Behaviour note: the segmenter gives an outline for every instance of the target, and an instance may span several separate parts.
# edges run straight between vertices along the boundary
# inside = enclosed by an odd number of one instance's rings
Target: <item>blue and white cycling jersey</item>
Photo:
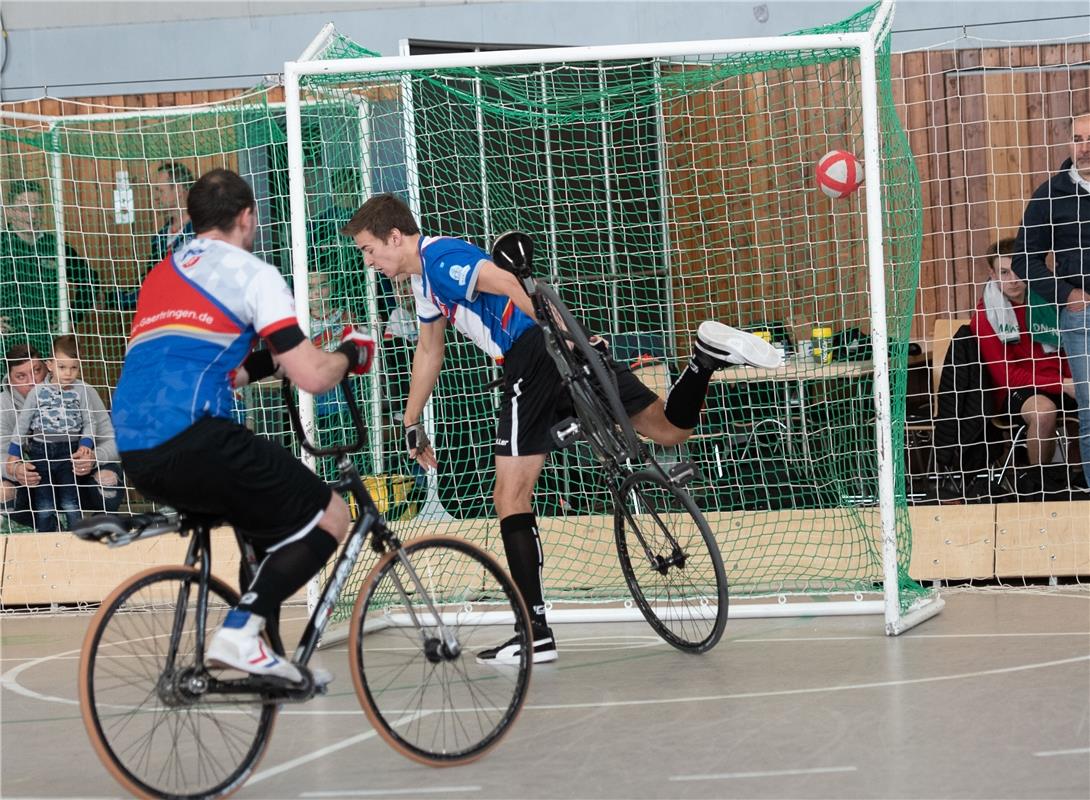
[[[141,288],[121,376],[113,397],[112,414],[118,447],[122,452],[152,448],[163,443],[206,416],[233,418],[235,407],[230,375],[251,351],[258,337],[267,337],[284,328],[298,324],[292,294],[278,270],[250,253],[223,241],[197,237],[166,257],[148,274]]]
[[[451,237],[422,237],[420,241],[420,253],[423,267],[421,275],[412,275],[411,282],[420,323],[433,322],[442,316],[490,356],[500,361],[518,338],[537,323],[516,307],[514,301],[505,296],[478,291],[476,284],[481,265],[491,260],[484,251],[463,240]]]

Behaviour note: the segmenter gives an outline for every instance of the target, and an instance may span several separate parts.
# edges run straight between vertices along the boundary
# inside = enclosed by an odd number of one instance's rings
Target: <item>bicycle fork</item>
[[[161,701],[169,705],[179,702],[179,691],[196,696],[206,693],[209,684],[205,663],[206,625],[207,620],[209,584],[211,572],[210,532],[207,526],[198,526],[194,531],[186,556],[185,565],[198,568],[197,594],[194,612],[194,646],[195,660],[192,668],[184,671],[189,674],[183,676],[178,672],[176,663],[186,624],[192,581],[183,582],[178,591],[172,628],[164,665],[157,689]]]
[[[649,507],[644,510],[651,515],[659,529],[669,543],[671,552],[669,556],[663,556],[653,552],[647,542],[639,525],[636,521],[631,510],[623,503],[618,491],[611,486],[615,507],[619,509],[629,524],[644,553],[645,557],[652,568],[664,576],[672,565],[684,568],[687,557],[657,511]],[[638,506],[634,513],[640,513]]]
[[[434,664],[442,660],[452,660],[458,657],[461,651],[460,644],[444,622],[441,613],[436,609],[431,596],[425,589],[419,576],[401,547],[397,549],[397,559],[409,576],[415,590],[419,597],[423,598],[429,612],[432,616],[440,635],[438,639],[426,637],[423,626],[414,610],[408,594],[399,576],[395,573],[391,573],[395,585],[414,626],[420,631],[426,657]]]

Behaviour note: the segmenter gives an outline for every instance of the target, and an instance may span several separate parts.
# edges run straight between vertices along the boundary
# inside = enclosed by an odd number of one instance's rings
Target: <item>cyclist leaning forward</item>
[[[556,643],[546,620],[541,577],[543,558],[532,502],[533,490],[548,453],[555,448],[550,435],[551,426],[572,412],[556,367],[545,347],[543,333],[535,321],[532,303],[515,276],[494,264],[482,250],[458,238],[423,236],[409,208],[392,194],[382,194],[369,199],[342,229],[363,253],[365,263],[394,281],[410,279],[420,325],[404,419],[408,453],[426,468],[437,468],[436,455],[424,432],[420,416],[435,385],[443,359],[445,328],[451,323],[503,367],[503,394],[494,447],[496,470],[494,500],[509,570],[532,614],[535,664],[557,659]],[[779,366],[782,356],[764,340],[711,320],[700,324],[690,362],[672,386],[665,402],[638,380],[627,367],[608,360],[616,376],[620,397],[636,431],[665,446],[683,443],[696,427],[713,371],[732,364],[748,363],[768,367]],[[513,664],[518,658],[518,638],[476,655],[481,663]]]
[[[141,288],[121,376],[113,400],[113,417],[122,462],[131,484],[148,498],[184,511],[211,515],[226,520],[253,545],[260,562],[254,578],[211,641],[206,655],[211,663],[297,682],[303,679],[298,667],[263,641],[262,630],[276,627],[280,605],[321,569],[348,532],[349,514],[345,501],[282,446],[255,435],[232,418],[232,389],[281,371],[302,390],[317,394],[335,387],[349,372],[362,373],[370,367],[375,346],[371,339],[347,327],[338,350],[329,354],[310,343],[297,322],[291,292],[276,268],[251,254],[257,225],[255,198],[248,184],[235,172],[217,169],[203,175],[189,191],[187,206],[197,236],[152,269]],[[328,682],[330,675],[315,669],[315,682]],[[252,350],[259,337],[268,349]]]

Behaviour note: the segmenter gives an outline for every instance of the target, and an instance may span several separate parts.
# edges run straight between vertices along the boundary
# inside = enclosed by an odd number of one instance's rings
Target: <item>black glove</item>
[[[425,431],[424,425],[421,421],[410,425],[405,426],[405,439],[409,455],[414,458],[419,454],[429,448],[431,444]]]

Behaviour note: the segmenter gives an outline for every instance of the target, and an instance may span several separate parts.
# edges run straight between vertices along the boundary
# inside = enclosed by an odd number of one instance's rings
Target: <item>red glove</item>
[[[336,351],[345,354],[349,361],[348,372],[361,375],[370,371],[373,363],[376,345],[372,337],[354,328],[350,325],[346,325],[341,334],[341,343]]]

